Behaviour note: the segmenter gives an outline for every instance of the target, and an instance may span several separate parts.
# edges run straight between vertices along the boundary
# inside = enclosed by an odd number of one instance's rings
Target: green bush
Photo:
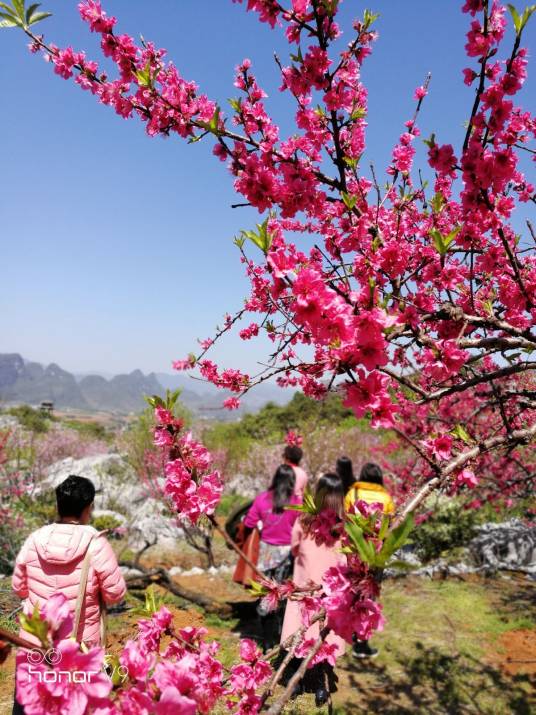
[[[226,517],[231,513],[234,508],[238,506],[238,505],[247,501],[242,495],[236,494],[224,494],[221,499],[219,503],[216,511],[216,515]]]
[[[282,444],[287,430],[296,430],[306,435],[314,427],[338,425],[344,430],[352,428],[359,424],[351,410],[344,407],[340,396],[330,392],[324,400],[318,401],[297,392],[286,406],[281,406],[269,401],[259,412],[252,414],[245,414],[238,423],[217,423],[204,430],[202,438],[208,449],[213,452],[220,449],[225,450],[230,468],[233,468],[248,456],[254,444],[261,442],[266,445]]]
[[[466,546],[476,533],[476,527],[483,521],[482,516],[476,509],[464,509],[461,503],[454,499],[448,500],[439,500],[431,517],[416,527],[412,533],[411,540],[415,546],[419,557],[425,562],[437,558],[454,549]]]
[[[113,434],[107,430],[103,424],[95,421],[90,421],[86,422],[72,419],[63,420],[62,424],[66,427],[77,431],[81,435],[93,439],[101,440],[109,442],[113,439]]]
[[[9,409],[8,413],[16,417],[21,425],[28,430],[37,433],[42,433],[47,432],[51,421],[56,420],[53,416],[42,412],[27,405],[21,405]]]
[[[56,498],[53,490],[46,490],[41,494],[34,496],[22,495],[14,504],[14,510],[21,513],[30,530],[36,529],[53,522],[57,519]]]
[[[110,529],[114,529],[122,526],[122,522],[111,514],[102,514],[104,515],[94,516],[91,521],[92,526],[99,531]]]

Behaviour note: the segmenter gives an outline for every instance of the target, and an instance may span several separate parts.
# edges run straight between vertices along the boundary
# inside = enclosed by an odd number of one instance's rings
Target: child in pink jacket
[[[106,538],[89,525],[93,507],[95,488],[90,480],[79,476],[71,475],[56,488],[57,509],[59,518],[57,523],[47,525],[33,532],[25,541],[17,557],[12,580],[13,591],[24,600],[23,609],[32,611],[35,604],[44,605],[48,598],[59,591],[66,596],[74,613],[79,588],[82,565],[87,549],[90,548],[90,562],[85,597],[76,638],[88,645],[98,645],[100,636],[100,600],[107,604],[119,602],[125,595],[126,585],[113,550]],[[21,629],[20,636],[39,645],[39,640]]]

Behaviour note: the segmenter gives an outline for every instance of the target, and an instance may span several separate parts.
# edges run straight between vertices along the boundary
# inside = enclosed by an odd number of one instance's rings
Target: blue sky
[[[0,31],[2,108],[0,119],[3,164],[0,179],[3,272],[0,287],[0,352],[19,352],[25,357],[45,363],[53,361],[72,371],[170,370],[170,361],[196,349],[196,337],[207,338],[225,311],[238,309],[248,288],[232,237],[241,229],[251,227],[260,217],[255,210],[229,208],[236,199],[227,169],[211,155],[211,142],[188,145],[178,139],[149,139],[140,121],[124,121],[71,82],[57,77],[40,57],[29,54],[21,31]],[[380,36],[362,74],[369,89],[367,165],[372,159],[381,175],[404,122],[414,111],[413,91],[431,70],[432,84],[419,122],[424,137],[435,131],[439,139],[459,145],[474,93],[462,83],[461,69],[467,65],[463,50],[468,20],[457,0],[366,0],[345,0],[340,19],[348,33],[351,19],[367,7],[381,14],[376,26]],[[256,16],[230,0],[162,0],[156,4],[137,0],[104,0],[105,9],[118,17],[118,31],[148,38],[167,50],[184,77],[195,80],[205,92],[223,105],[238,92],[232,85],[234,67],[245,57],[251,57],[259,82],[269,94],[267,105],[284,130],[290,131],[293,106],[288,95],[278,93],[279,77],[273,58],[274,49],[285,62],[290,50],[281,33],[259,23]],[[74,0],[44,0],[43,8],[54,14],[38,28],[50,42],[86,50],[88,57],[100,58],[95,38],[81,21]],[[255,365],[266,356],[269,343],[226,338],[213,354],[222,365],[255,371]],[[519,100],[525,108],[535,107],[536,81],[530,75]],[[535,21],[525,37],[525,46],[535,46]]]

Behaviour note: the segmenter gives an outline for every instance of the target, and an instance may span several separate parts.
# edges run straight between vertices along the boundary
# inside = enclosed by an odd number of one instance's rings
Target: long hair
[[[294,471],[290,465],[282,464],[277,469],[273,477],[269,489],[272,493],[273,513],[281,513],[286,505],[290,503],[291,497],[294,491],[296,479]]]
[[[315,499],[319,507],[320,511],[325,510],[330,510],[342,516],[344,509],[344,501],[345,491],[341,477],[335,473],[324,473],[318,480],[315,489]]]
[[[356,481],[353,469],[352,460],[346,456],[338,457],[336,464],[336,473],[342,480],[344,491],[347,492]]]

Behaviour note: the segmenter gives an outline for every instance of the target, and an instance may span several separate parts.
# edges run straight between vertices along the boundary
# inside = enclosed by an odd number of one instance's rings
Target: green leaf
[[[447,252],[451,244],[461,229],[461,227],[457,227],[448,234],[446,236],[441,234],[441,232],[437,229],[431,229],[429,234],[433,242],[436,249],[441,256],[444,256]]]
[[[248,230],[241,230],[241,236],[243,240],[248,239],[250,240],[262,250],[265,255],[266,255],[271,246],[273,239],[273,234],[268,231],[268,222],[271,216],[268,216],[262,224],[256,224],[258,231],[258,233]]]
[[[52,13],[48,12],[39,12],[32,15],[28,23],[28,25],[33,25],[43,20],[52,15]]]
[[[236,99],[230,98],[228,101],[231,106],[236,112],[240,112],[241,110],[241,99]]]
[[[351,115],[351,119],[353,120],[357,120],[362,118],[366,116],[367,113],[365,108],[360,107],[356,107],[358,108],[354,109]]]
[[[433,148],[431,147],[435,146],[435,133],[432,133],[429,139],[423,139],[423,141],[429,148]]]
[[[154,395],[149,397],[147,396],[144,397],[145,400],[150,406],[154,408],[158,406],[160,407],[164,407],[164,403],[161,397],[157,395]]]
[[[519,35],[521,31],[521,27],[522,19],[514,5],[510,4],[506,4],[509,10],[513,20],[515,29],[517,34]]]
[[[434,245],[439,254],[443,256],[446,252],[446,248],[443,241],[443,237],[439,230],[435,229],[431,229],[430,234]]]
[[[377,13],[373,13],[369,10],[365,8],[364,14],[363,23],[366,29],[367,29],[381,16]]]
[[[188,141],[189,144],[196,143],[201,140],[205,135],[206,137],[207,132],[205,132],[203,133],[189,138]]]
[[[150,60],[148,60],[143,70],[139,70],[134,73],[136,77],[139,85],[143,87],[151,87],[151,81]]]
[[[493,316],[494,311],[493,308],[493,301],[489,299],[485,301],[484,300],[483,305],[487,311],[490,316]]]
[[[472,442],[472,438],[471,437],[463,425],[457,423],[455,427],[451,432],[452,435],[461,440],[465,443],[468,444]]]
[[[178,389],[174,391],[167,389],[166,392],[166,399],[165,403],[166,409],[172,412],[180,395],[182,390]]]
[[[342,198],[345,205],[349,210],[353,210],[357,202],[357,198],[359,198],[355,195],[351,195],[343,191],[342,193],[341,191]]]
[[[10,27],[18,27],[16,26],[23,27],[19,20],[15,18],[7,13],[0,12],[0,24],[0,28],[5,27],[5,28]]]
[[[42,645],[45,647],[48,645],[48,636],[49,624],[41,618],[38,605],[36,603],[32,615],[28,616],[23,613],[19,614],[19,622],[23,630],[37,637]]]
[[[233,240],[234,245],[235,245],[240,249],[242,249],[246,239],[243,237],[235,236]]]
[[[528,5],[525,9],[522,18],[521,29],[525,29],[524,28],[528,22],[533,13],[536,12],[536,4],[533,5],[529,6]]]
[[[104,657],[104,663],[108,674],[111,680],[113,685],[116,687],[123,683],[128,676],[120,670],[121,664],[117,655],[108,653]]]
[[[445,238],[444,236],[444,241],[447,249],[448,249],[460,231],[461,230],[461,226],[456,226]]]
[[[378,535],[378,538],[383,541],[384,540],[389,526],[390,520],[389,516],[385,514],[383,515],[382,516],[382,520],[380,528]]]
[[[219,106],[216,106],[214,113],[209,123],[210,130],[214,133],[217,134],[219,133],[219,124],[220,110]]]
[[[406,541],[415,524],[413,511],[412,513],[411,511],[401,524],[390,532],[385,540],[379,555],[379,562],[386,563],[388,560]]]
[[[12,5],[20,19],[24,20],[24,14],[25,16],[24,7],[24,0],[12,0]]]
[[[266,588],[256,581],[252,580],[249,588],[250,594],[258,598],[265,596],[267,592]]]
[[[150,585],[145,592],[145,602],[144,606],[133,609],[133,613],[137,615],[146,616],[150,617],[159,611],[163,604],[163,599],[157,596],[154,585]]]
[[[372,565],[375,559],[375,553],[373,545],[365,540],[363,530],[354,523],[345,523],[345,529],[351,541],[355,547],[360,557],[363,562]]]
[[[536,5],[527,6],[521,16],[513,4],[508,4],[507,6],[509,10],[513,20],[516,35],[520,35],[527,24],[529,20],[532,15],[536,10]]]
[[[303,497],[303,504],[309,509],[310,513],[314,514],[318,513],[318,507],[317,502],[315,496],[310,489],[306,487]]]
[[[445,206],[445,200],[443,195],[441,192],[437,192],[434,196],[430,203],[432,207],[432,209],[435,214],[439,214]]]

